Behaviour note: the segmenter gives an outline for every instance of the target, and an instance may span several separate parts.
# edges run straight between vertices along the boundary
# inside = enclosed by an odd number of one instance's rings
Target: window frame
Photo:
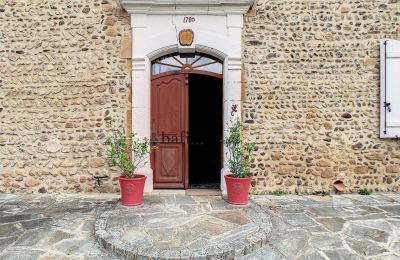
[[[153,79],[172,74],[181,73],[191,73],[198,74],[209,75],[214,77],[223,78],[223,62],[219,59],[209,55],[202,53],[197,52],[193,55],[188,55],[177,53],[173,53],[160,57],[156,59],[151,62],[151,74]],[[154,65],[156,64],[176,69],[169,70],[155,74]],[[206,67],[215,64],[219,64],[221,69],[217,72],[210,70],[203,70],[202,68]],[[166,63],[162,61],[170,58],[174,59],[176,63]],[[209,60],[204,63],[199,63],[203,57]],[[190,63],[189,58],[194,58]],[[222,73],[217,73],[220,71]],[[179,65],[175,64],[178,63]]]

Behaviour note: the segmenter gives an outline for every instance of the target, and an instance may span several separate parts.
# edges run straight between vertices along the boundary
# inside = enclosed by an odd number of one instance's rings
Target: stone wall
[[[287,192],[308,193],[332,191],[333,180],[343,180],[349,193],[365,187],[378,191],[400,191],[400,142],[395,140],[379,139],[379,39],[400,37],[400,0],[369,1],[363,0],[340,1],[336,0],[259,0],[246,17],[243,36],[246,95],[243,112],[247,138],[257,144],[256,159],[253,171],[258,183],[253,193]],[[121,9],[115,0],[56,0],[34,1],[2,0],[0,7],[0,192],[111,192],[119,190],[115,177],[118,173],[107,167],[104,158],[106,133],[105,119],[116,119],[119,125],[129,126],[130,94],[130,22],[128,14]],[[111,174],[100,188],[96,187],[93,176]]]
[[[105,119],[114,119],[120,124],[126,126],[127,111],[129,110],[130,80],[130,60],[125,58],[130,56],[130,22],[128,14],[119,7],[116,1],[94,0],[2,0],[0,7],[0,192],[89,192],[98,190],[109,192],[117,190],[118,186],[115,178],[109,178],[101,188],[95,188],[93,176],[110,172],[105,165],[104,156],[104,144],[107,130],[105,124]]]
[[[245,18],[244,41],[244,61],[245,77],[247,88],[244,106],[244,119],[248,140],[256,142],[257,148],[254,171],[257,181],[255,193],[283,192],[296,193],[331,192],[333,180],[343,180],[347,187],[346,191],[353,192],[365,187],[377,191],[400,191],[400,141],[379,139],[379,39],[399,37],[400,19],[400,0],[373,1],[369,0],[351,0],[347,1],[329,0],[322,1],[312,0],[258,0],[256,6]]]

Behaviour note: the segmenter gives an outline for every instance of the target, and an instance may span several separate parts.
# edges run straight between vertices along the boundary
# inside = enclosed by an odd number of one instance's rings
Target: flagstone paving
[[[270,211],[272,223],[272,234],[266,246],[241,258],[242,260],[259,259],[340,259],[344,260],[353,259],[400,259],[400,195],[391,193],[366,196],[353,194],[349,195],[335,195],[322,197],[318,196],[254,196],[253,200]]]
[[[271,232],[271,225],[270,216],[264,208],[252,202],[245,206],[234,206],[227,203],[217,196],[213,197],[167,196],[169,197],[149,196],[144,198],[143,205],[136,207],[125,207],[118,205],[106,211],[97,220],[95,226],[95,236],[103,247],[121,257],[147,259],[180,259],[204,258],[217,259],[230,259],[250,253],[259,248],[265,243]]]
[[[266,227],[264,235],[256,236],[264,239],[244,240],[248,242],[246,250],[234,253],[236,259],[400,259],[400,194],[387,193],[368,196],[357,195],[309,196],[252,196],[251,205],[243,207],[234,207],[217,197],[203,197],[176,195],[146,195],[143,207],[127,208],[119,206],[119,195],[50,195],[46,194],[22,195],[0,194],[0,259],[122,259],[115,250],[97,235],[102,244],[97,243],[95,229],[101,229],[101,220],[107,223],[104,230],[134,248],[138,248],[145,243],[151,244],[155,252],[169,252],[163,257],[173,259],[188,256],[194,252],[200,253],[198,259],[203,259],[200,252],[203,248],[208,253],[229,253],[220,255],[222,259],[233,258],[232,252],[225,247],[210,248],[210,243],[221,244],[225,241],[237,241],[257,232],[253,229],[260,223],[271,223],[271,233]],[[187,250],[182,250],[180,246],[186,246]],[[241,248],[239,244],[235,244],[236,248]]]

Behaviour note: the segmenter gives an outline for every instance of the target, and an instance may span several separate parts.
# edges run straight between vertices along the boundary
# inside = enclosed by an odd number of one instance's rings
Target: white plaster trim
[[[227,54],[214,48],[213,48],[199,44],[196,44],[196,52],[199,52],[207,54],[219,59],[222,61],[227,57]]]
[[[239,14],[244,14],[249,8],[253,4],[254,0],[119,0],[120,4],[131,14],[140,14],[163,15],[177,14],[188,15],[216,15]]]
[[[241,57],[228,57],[228,70],[241,70],[242,62]]]
[[[163,56],[173,53],[178,52],[178,45],[176,44],[172,45],[171,45],[163,47],[152,52],[147,55],[148,59],[152,61]]]
[[[132,70],[145,70],[146,68],[146,61],[145,57],[138,57],[136,58],[132,58]]]
[[[205,53],[221,60],[223,64],[223,136],[226,137],[230,125],[233,120],[241,117],[241,78],[242,34],[243,14],[215,15],[193,15],[196,21],[194,25],[186,24],[183,19],[187,14],[182,15],[172,14],[155,15],[139,14],[134,12],[131,14],[132,40],[132,127],[133,131],[137,133],[139,137],[151,138],[151,61],[165,55],[179,51],[178,45],[177,32],[182,29],[189,28],[195,32],[196,40],[193,47],[196,52]],[[148,177],[148,185],[152,184],[151,179],[152,171],[149,158],[142,170]],[[203,0],[183,1],[178,0],[175,2],[204,2]],[[225,190],[224,180],[221,176],[221,190]],[[232,105],[236,107],[237,113],[231,114]],[[227,1],[220,1],[208,0],[212,3],[216,2],[220,4]],[[147,186],[145,190],[150,191],[153,186]],[[122,0],[122,2],[140,2],[136,1]],[[226,146],[222,156],[226,157]],[[228,171],[224,162],[224,172]],[[143,3],[160,1],[141,1]]]
[[[221,169],[220,180],[220,187],[222,194],[223,195],[227,195],[226,183],[225,179],[225,175],[231,174],[229,170],[230,169],[224,168]]]
[[[145,182],[144,191],[145,193],[149,193],[153,191],[153,172],[151,168],[145,167],[143,168],[139,168],[137,172],[140,174],[145,175],[147,177]]]
[[[162,48],[156,50],[148,54],[147,57],[152,61],[163,56],[173,53],[178,52],[178,45],[176,44],[174,45],[166,46]],[[218,59],[223,61],[227,56],[225,53],[216,49],[206,46],[200,44],[196,44],[196,46],[195,51],[198,52],[210,55]],[[239,63],[241,62],[241,58],[239,58]]]
[[[227,27],[230,28],[240,28],[240,30],[243,26],[243,19],[236,19],[235,15],[231,14],[230,14],[228,15],[227,16]]]

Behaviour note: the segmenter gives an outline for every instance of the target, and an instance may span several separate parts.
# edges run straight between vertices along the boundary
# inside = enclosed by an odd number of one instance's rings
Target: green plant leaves
[[[128,135],[125,134],[125,131],[115,128],[113,124],[108,121],[106,124],[112,128],[111,135],[106,141],[105,144],[108,145],[107,157],[113,167],[119,167],[124,173],[125,177],[130,178],[135,178],[135,174],[137,169],[144,161],[148,157],[150,153],[150,147],[148,138],[137,138],[137,133],[131,133]],[[129,156],[132,152],[132,158]]]
[[[371,195],[372,193],[373,192],[367,189],[369,188],[362,188],[359,190],[359,194],[362,195]]]
[[[238,118],[236,121],[234,121],[229,129],[229,133],[225,141],[225,145],[228,151],[227,154],[227,162],[230,170],[236,178],[245,178],[250,176],[251,165],[254,161],[254,157],[252,156],[255,146],[253,143],[244,143],[242,135],[242,124]]]

